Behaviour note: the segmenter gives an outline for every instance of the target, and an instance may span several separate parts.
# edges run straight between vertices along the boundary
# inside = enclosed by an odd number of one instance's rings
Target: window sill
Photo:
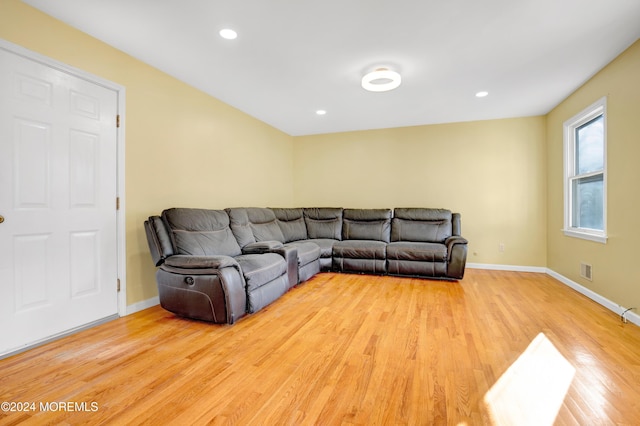
[[[587,240],[604,244],[606,244],[608,237],[602,234],[597,234],[567,229],[563,230],[565,236],[573,237]]]

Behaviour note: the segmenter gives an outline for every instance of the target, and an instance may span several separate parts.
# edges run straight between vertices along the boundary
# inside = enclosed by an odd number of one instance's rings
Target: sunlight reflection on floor
[[[487,393],[484,400],[494,425],[533,425],[540,426],[553,424],[575,374],[575,369],[558,351],[542,332],[540,333],[514,363],[507,370]]]

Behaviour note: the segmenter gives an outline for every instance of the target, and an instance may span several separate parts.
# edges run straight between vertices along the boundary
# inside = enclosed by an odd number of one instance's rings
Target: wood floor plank
[[[295,288],[267,308],[228,327],[183,319],[156,307],[99,326],[0,361],[0,402],[37,404],[35,410],[18,412],[0,411],[0,425],[27,424],[108,424],[363,425],[378,424],[473,425],[492,424],[495,415],[485,403],[485,395],[522,355],[540,332],[576,371],[554,422],[560,425],[605,424],[640,424],[640,327],[622,323],[618,316],[544,274],[479,270],[470,269],[463,281],[451,282],[405,278],[323,273]],[[42,410],[40,403],[56,409]]]

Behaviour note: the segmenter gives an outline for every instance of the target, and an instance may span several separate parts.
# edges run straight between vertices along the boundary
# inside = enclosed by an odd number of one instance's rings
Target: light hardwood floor
[[[557,411],[545,398],[560,394],[556,424],[640,424],[640,327],[622,323],[618,316],[544,274],[491,271],[468,269],[464,280],[457,282],[324,273],[297,287],[269,307],[228,327],[181,319],[157,306],[0,361],[0,401],[35,404],[29,412],[0,412],[0,424],[217,424],[262,425],[337,424],[360,425],[422,424],[481,425],[499,421],[500,412],[485,403],[485,396],[499,378],[509,376],[503,396],[514,398],[523,395],[530,401],[507,401],[507,408],[536,425],[539,410]],[[552,370],[555,361],[540,353],[526,350],[540,332],[556,349],[572,371],[567,392],[553,381],[563,375]],[[528,413],[531,401],[545,403]]]

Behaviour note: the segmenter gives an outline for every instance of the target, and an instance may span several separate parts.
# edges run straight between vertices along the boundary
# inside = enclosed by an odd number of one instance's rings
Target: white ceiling
[[[22,0],[31,5],[291,135],[298,135],[538,115],[550,110],[640,37],[640,0],[322,0]],[[402,73],[403,84],[392,92],[372,93],[362,89],[359,82],[363,74],[382,65]],[[240,36],[231,42],[220,38],[219,29],[234,28]],[[484,98],[475,98],[474,93],[485,89],[490,94]],[[323,117],[315,114],[319,108],[328,111]]]

